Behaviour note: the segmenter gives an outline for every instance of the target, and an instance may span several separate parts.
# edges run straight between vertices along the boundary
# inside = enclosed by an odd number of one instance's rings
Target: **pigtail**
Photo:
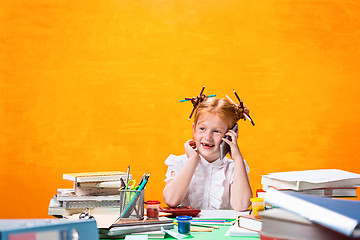
[[[203,94],[205,87],[204,85],[200,93],[197,97],[189,98],[185,98],[184,100],[180,100],[180,102],[191,101],[193,105],[193,107],[192,111],[188,120],[190,120],[194,112],[199,106],[200,104],[208,99],[208,97],[215,97],[216,95],[208,95]]]
[[[244,114],[247,114],[245,115],[249,116],[249,112],[250,112],[249,108],[248,108],[242,104],[242,101],[241,104],[234,104],[235,111],[237,116],[237,121],[242,119],[246,120],[246,118]]]
[[[196,109],[199,107],[200,103],[201,103],[207,100],[208,98],[209,97],[204,94],[200,95],[195,98],[192,98],[191,101],[195,110]]]

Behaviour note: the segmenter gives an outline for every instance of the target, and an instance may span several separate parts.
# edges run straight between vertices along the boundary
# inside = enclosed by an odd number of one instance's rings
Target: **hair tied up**
[[[191,101],[193,105],[193,106],[195,109],[199,106],[201,102],[206,101],[208,97],[204,94],[197,96],[196,98],[192,98]]]

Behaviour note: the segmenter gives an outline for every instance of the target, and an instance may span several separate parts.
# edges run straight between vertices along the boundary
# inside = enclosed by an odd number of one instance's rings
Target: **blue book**
[[[302,194],[295,192],[284,192],[273,189],[269,189],[265,195],[265,202],[284,209],[299,215],[311,221],[336,231],[350,237],[360,237],[360,201],[352,200],[334,199],[323,197],[313,196]]]
[[[95,220],[91,219],[72,220],[64,219],[0,219],[0,239],[3,240],[68,240],[75,239],[98,240],[99,238],[97,226]]]

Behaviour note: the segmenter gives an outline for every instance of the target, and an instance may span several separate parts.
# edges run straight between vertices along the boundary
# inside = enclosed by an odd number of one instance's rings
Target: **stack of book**
[[[269,189],[265,195],[265,202],[277,207],[272,209],[261,212],[262,220],[262,228],[260,232],[260,238],[264,240],[303,239],[330,240],[360,239],[360,201],[343,199],[329,198],[309,195],[293,192],[280,191],[273,189]]]
[[[318,170],[297,171],[272,173],[265,175],[263,175],[261,181],[262,185],[262,189],[257,191],[258,197],[263,197],[264,194],[270,187],[280,191],[304,193],[302,194],[335,198],[333,197],[356,197],[356,192],[357,188],[360,184],[360,174],[350,172],[336,169],[320,169]]]
[[[76,173],[63,174],[63,179],[73,181],[74,185],[73,189],[58,189],[57,194],[50,201],[48,212],[49,215],[58,216],[68,216],[74,214],[83,212],[87,208],[91,209],[91,213],[98,213],[115,211],[119,211],[120,203],[120,196],[119,191],[122,186],[121,181],[123,179],[130,179],[132,178],[131,174],[119,171],[111,171],[109,172],[98,172]]]

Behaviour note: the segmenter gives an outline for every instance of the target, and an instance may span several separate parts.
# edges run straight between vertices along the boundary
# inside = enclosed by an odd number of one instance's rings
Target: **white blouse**
[[[196,169],[185,197],[181,205],[186,206],[191,206],[197,209],[232,209],[230,202],[230,186],[233,182],[234,166],[234,162],[226,157],[222,160],[218,159],[211,163],[207,161],[200,155],[201,160]],[[175,178],[171,176],[171,172],[175,172],[177,176],[184,166],[187,159],[186,154],[178,156],[172,154],[166,159],[165,163],[168,167],[165,182]],[[249,171],[249,168],[245,160],[244,161],[245,167],[248,175]]]

